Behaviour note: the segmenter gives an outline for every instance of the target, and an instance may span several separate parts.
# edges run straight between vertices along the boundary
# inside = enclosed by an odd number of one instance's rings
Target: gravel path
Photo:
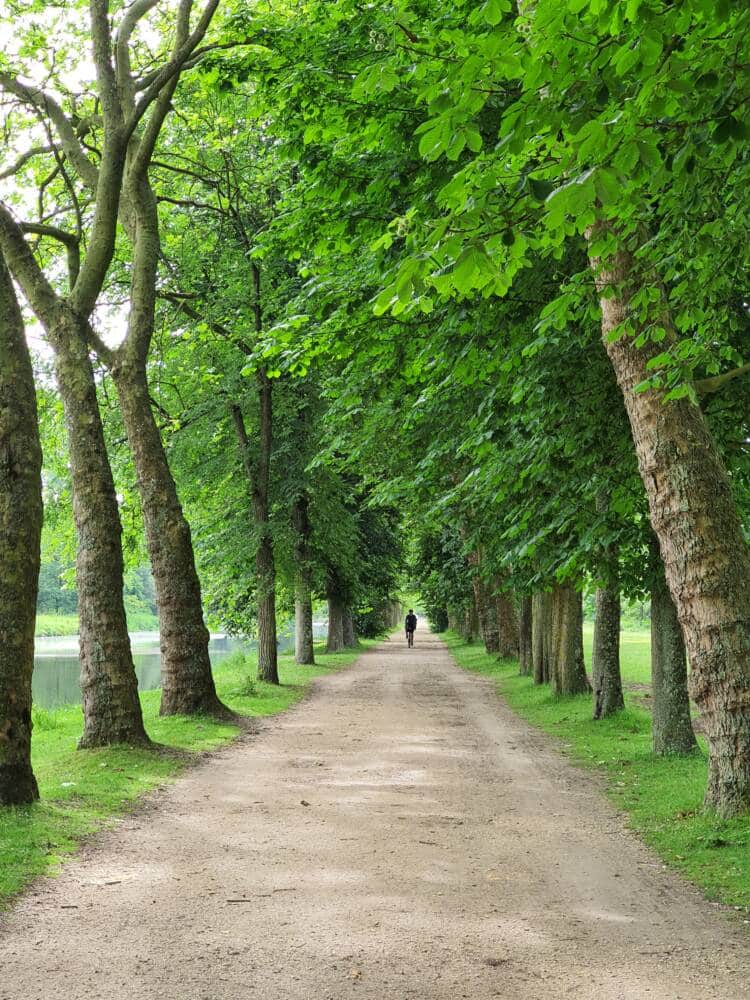
[[[488,683],[457,668],[440,642],[420,629],[413,651],[399,637],[363,654],[354,668],[318,682],[311,697],[295,709],[263,725],[261,732],[216,755],[152,799],[149,807],[100,837],[55,880],[41,880],[4,919],[0,931],[0,998],[4,1000],[117,1000],[165,997],[171,1000],[339,1000],[343,998],[447,1000],[501,997],[510,1000],[739,1000],[750,997],[750,937],[671,874],[630,835],[589,778],[560,759],[549,742],[504,708]]]

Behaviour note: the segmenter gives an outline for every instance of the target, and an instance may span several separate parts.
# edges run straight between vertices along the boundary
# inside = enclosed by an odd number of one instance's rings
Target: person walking
[[[405,620],[405,629],[408,646],[413,648],[414,642],[414,634],[417,624],[417,617],[410,608]]]

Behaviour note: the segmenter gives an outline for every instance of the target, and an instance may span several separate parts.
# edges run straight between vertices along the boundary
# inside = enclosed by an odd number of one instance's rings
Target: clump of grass
[[[591,696],[554,698],[548,686],[535,686],[531,678],[519,676],[517,661],[499,661],[477,644],[467,645],[455,634],[444,635],[452,655],[461,666],[492,679],[510,707],[534,725],[561,740],[561,750],[579,765],[595,769],[606,778],[609,797],[627,814],[630,826],[668,863],[701,888],[708,897],[742,909],[750,908],[750,823],[747,816],[725,821],[702,809],[707,776],[707,755],[705,742],[701,737],[699,751],[689,756],[654,757],[651,745],[651,714],[643,708],[626,702],[626,710],[606,719],[593,721]],[[628,645],[623,645],[623,675],[640,670],[640,663],[631,672]],[[642,649],[635,653],[640,661]]]

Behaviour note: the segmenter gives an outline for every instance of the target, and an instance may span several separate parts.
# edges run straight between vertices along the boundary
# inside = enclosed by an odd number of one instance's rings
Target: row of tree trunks
[[[497,611],[497,604],[490,585],[481,577],[481,568],[482,556],[480,550],[474,550],[467,556],[467,562],[472,568],[472,588],[480,635],[488,653],[498,653],[500,646],[499,641]]]
[[[34,656],[34,639],[42,522],[41,455],[33,374],[20,310],[4,259],[0,254],[0,632],[3,640],[0,644],[0,805],[26,804],[38,798],[38,790],[31,764],[31,686]]]
[[[529,677],[533,672],[532,629],[532,596],[522,596],[519,602],[519,674]]]
[[[631,297],[647,282],[650,287],[659,287],[653,276],[644,276],[632,256],[623,248],[604,263],[592,257],[591,264],[600,293],[603,340],[624,397],[641,474],[649,502],[651,524],[658,539],[669,589],[682,627],[690,663],[690,693],[700,709],[710,748],[706,805],[727,817],[750,809],[750,560],[750,554],[732,495],[729,479],[700,407],[687,397],[666,404],[660,390],[638,391],[638,387],[650,376],[649,362],[677,339],[663,292],[659,322],[667,337],[660,342],[620,334],[637,323],[630,309]],[[603,221],[588,234],[591,240],[611,231]]]
[[[592,670],[594,701],[593,715],[594,719],[604,718],[624,709],[624,701],[620,664],[620,627],[621,611],[619,591],[611,587],[601,587],[596,590],[595,605],[595,617],[592,659]]]

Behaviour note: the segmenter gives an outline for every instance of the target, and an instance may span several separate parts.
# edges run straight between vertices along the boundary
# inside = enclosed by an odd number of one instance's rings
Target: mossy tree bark
[[[620,664],[620,624],[621,612],[619,591],[612,587],[601,587],[596,590],[595,607],[595,619],[592,661],[592,671],[594,698],[593,719],[599,719],[614,714],[624,708],[624,702]]]
[[[77,537],[76,577],[79,601],[79,632],[84,730],[79,746],[90,747],[120,743],[148,743],[143,723],[123,601],[123,560],[121,542],[121,526],[114,484],[106,450],[85,326],[64,309],[61,321],[67,329],[54,332],[57,345],[55,368],[58,386],[64,406],[68,437],[73,498],[73,511]]]
[[[31,686],[34,661],[34,639],[42,521],[41,455],[33,374],[21,313],[4,259],[0,254],[0,632],[3,641],[0,645],[0,806],[26,804],[38,799],[38,788],[31,766]]]
[[[532,596],[522,596],[519,602],[519,674],[529,677],[533,672],[532,637]]]
[[[697,742],[692,725],[687,680],[687,659],[684,641],[675,606],[666,584],[662,570],[656,575],[651,594],[651,658],[652,680],[652,732],[654,753],[660,756],[672,754],[688,754],[697,749]],[[656,551],[659,569],[661,564]]]
[[[750,556],[725,469],[699,406],[686,397],[667,404],[659,390],[637,391],[637,387],[651,375],[648,363],[677,339],[662,291],[660,325],[666,336],[659,342],[639,343],[632,334],[642,332],[631,310],[631,296],[646,282],[659,289],[652,277],[645,279],[631,255],[622,249],[603,265],[595,258],[591,262],[601,294],[602,328],[605,345],[621,389],[629,417],[640,471],[648,498],[652,526],[659,541],[668,587],[675,603],[691,666],[690,693],[699,707],[709,743],[709,772],[705,803],[725,818],[750,809]],[[602,223],[589,234],[595,238],[607,228]]]
[[[583,627],[582,594],[569,585],[555,583],[552,594],[552,660],[550,670],[550,681],[553,693],[557,695],[572,695],[589,692],[590,687],[585,669],[583,653]]]

